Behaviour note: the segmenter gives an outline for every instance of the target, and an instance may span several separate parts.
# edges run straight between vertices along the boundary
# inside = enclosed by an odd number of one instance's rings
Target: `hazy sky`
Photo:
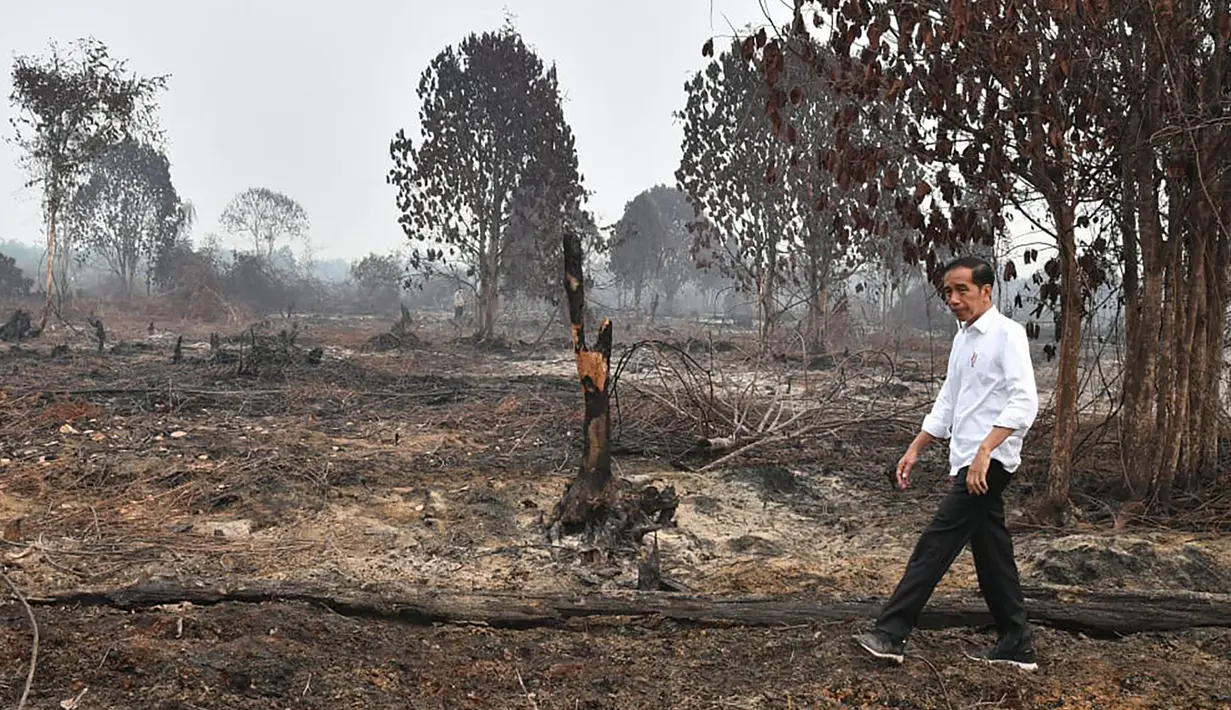
[[[594,192],[590,205],[602,221],[618,219],[626,201],[657,182],[673,183],[683,132],[671,114],[684,106],[684,81],[705,63],[699,51],[705,39],[765,18],[759,0],[351,0],[161,0],[1,0],[0,49],[5,65],[0,81],[2,134],[11,139],[11,59],[18,54],[44,53],[50,40],[64,43],[88,35],[103,41],[138,74],[170,74],[169,89],[161,95],[160,118],[168,136],[173,179],[180,194],[196,203],[199,216],[198,235],[218,230],[217,217],[231,196],[245,188],[258,185],[287,193],[306,207],[320,256],[346,258],[403,245],[392,187],[385,184],[390,138],[399,127],[414,128],[418,110],[417,79],[432,57],[470,32],[498,28],[509,11],[525,39],[548,62],[555,62],[587,187]],[[0,240],[37,241],[42,231],[38,198],[15,165],[16,149],[6,141],[0,148]],[[781,0],[768,0],[776,17],[786,16]]]

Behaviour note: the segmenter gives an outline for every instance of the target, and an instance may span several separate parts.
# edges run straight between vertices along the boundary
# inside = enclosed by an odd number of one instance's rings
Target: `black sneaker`
[[[874,630],[873,631],[852,636],[853,640],[868,653],[876,658],[890,661],[897,664],[903,663],[905,651],[905,641],[894,637],[882,631]]]
[[[1024,671],[1034,671],[1038,669],[1037,657],[1033,645],[1028,644],[1012,649],[1008,649],[998,646],[989,652],[967,653],[967,657],[973,660],[990,664],[1011,666]]]

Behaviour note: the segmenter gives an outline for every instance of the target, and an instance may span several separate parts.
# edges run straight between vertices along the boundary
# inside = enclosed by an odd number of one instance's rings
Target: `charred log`
[[[25,339],[31,339],[37,337],[41,334],[41,329],[34,327],[31,314],[23,309],[16,309],[5,323],[0,328],[0,341],[11,342],[18,342]]]
[[[290,582],[264,581],[221,583],[156,579],[121,588],[56,591],[46,596],[29,598],[31,605],[74,605],[107,606],[133,611],[182,602],[205,605],[227,602],[264,603],[283,601],[306,602],[352,616],[401,619],[412,623],[484,623],[494,626],[521,628],[562,625],[570,619],[593,617],[658,617],[703,624],[723,623],[750,626],[778,626],[876,616],[884,599],[814,594],[718,597],[697,594],[629,592],[539,594],[519,592],[366,586],[360,590]],[[1079,589],[1068,587],[1040,586],[1023,588],[1028,613],[1033,623],[1109,639],[1133,633],[1170,631],[1198,627],[1231,627],[1231,595],[1180,591],[1148,592]],[[984,602],[975,594],[934,596],[920,618],[920,628],[985,626],[992,623]]]

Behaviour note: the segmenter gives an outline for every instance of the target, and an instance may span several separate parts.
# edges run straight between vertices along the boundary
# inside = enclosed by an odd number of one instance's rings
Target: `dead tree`
[[[593,347],[587,346],[585,335],[585,299],[581,236],[572,230],[564,230],[564,283],[567,296],[577,370],[584,397],[583,442],[582,460],[579,472],[553,510],[548,525],[550,537],[585,532],[592,541],[617,547],[626,542],[639,543],[646,533],[671,525],[679,500],[672,486],[660,491],[651,485],[639,490],[613,479],[611,468],[609,391],[612,384],[610,361],[612,349],[612,325],[609,319],[603,318]]]
[[[580,235],[572,230],[565,230],[563,243],[565,273],[564,282],[567,298],[577,370],[584,396],[583,455],[579,475],[569,486],[552,516],[554,528],[557,523],[566,531],[576,529],[595,517],[597,512],[613,502],[608,490],[611,479],[611,457],[609,444],[610,418],[608,389],[612,343],[612,325],[609,319],[603,318],[593,350],[585,343],[585,302],[582,245]]]
[[[106,338],[106,334],[103,321],[93,315],[87,316],[87,323],[94,328],[97,347],[97,353],[102,354],[105,346]]]

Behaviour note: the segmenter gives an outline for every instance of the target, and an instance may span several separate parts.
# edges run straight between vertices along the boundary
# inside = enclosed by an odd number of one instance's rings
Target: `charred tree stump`
[[[22,309],[16,309],[5,324],[0,325],[0,341],[18,342],[22,340],[36,337],[41,333],[40,329],[34,328],[31,313]]]
[[[102,320],[92,315],[87,318],[87,323],[94,328],[98,354],[102,354],[104,350],[106,339],[106,333]]]
[[[583,533],[590,541],[616,547],[628,542],[638,543],[646,533],[670,525],[679,501],[672,487],[660,491],[650,486],[640,490],[613,478],[611,470],[609,387],[611,383],[612,322],[604,317],[593,347],[587,345],[585,335],[585,298],[581,235],[566,228],[563,243],[565,274],[564,278],[577,370],[584,397],[583,444],[582,461],[578,475],[570,484],[548,520],[549,536],[557,540],[562,535]]]
[[[609,442],[610,420],[608,385],[612,344],[612,324],[607,318],[603,319],[593,350],[585,342],[585,306],[583,256],[580,235],[571,230],[564,230],[564,248],[565,284],[577,370],[584,396],[583,453],[579,474],[569,486],[552,515],[552,529],[559,525],[564,532],[576,532],[615,502],[608,491],[611,481],[611,458]]]

